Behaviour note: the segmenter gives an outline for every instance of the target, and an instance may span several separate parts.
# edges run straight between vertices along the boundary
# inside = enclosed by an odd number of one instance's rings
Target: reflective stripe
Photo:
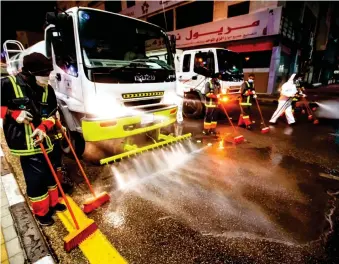
[[[43,94],[42,98],[42,102],[45,103],[47,102],[48,94],[48,86],[46,86],[45,88],[44,86],[45,92]]]
[[[247,102],[249,105],[250,101],[250,96],[247,96]]]
[[[240,105],[249,106],[253,105],[250,103],[240,103]]]
[[[55,186],[48,186],[48,189],[49,191],[57,189],[57,185],[53,185]]]
[[[15,94],[16,98],[24,97],[21,89],[19,85],[17,85],[16,81],[13,76],[9,76],[9,78],[12,84]]]
[[[47,199],[45,198],[49,198],[48,195],[48,191],[47,193],[41,196],[32,198],[33,197],[29,197],[29,199],[33,202],[41,201]]]
[[[24,125],[25,130],[25,134],[26,140],[27,149],[29,150],[33,148],[33,140],[30,136],[31,127],[27,124]]]
[[[218,106],[215,105],[205,104],[205,107],[210,108],[214,108]]]

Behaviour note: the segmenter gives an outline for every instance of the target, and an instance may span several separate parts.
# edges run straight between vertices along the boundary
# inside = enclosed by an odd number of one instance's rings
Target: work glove
[[[42,143],[47,136],[46,133],[46,131],[43,125],[39,125],[33,132],[31,136],[34,140],[34,147],[38,146],[41,142]]]
[[[256,99],[257,97],[256,93],[255,95],[254,93],[253,98]]]
[[[13,112],[12,110],[11,116],[15,119],[17,123],[22,124],[20,123],[29,124],[29,122],[33,120],[33,118],[32,114],[24,110],[14,110]]]

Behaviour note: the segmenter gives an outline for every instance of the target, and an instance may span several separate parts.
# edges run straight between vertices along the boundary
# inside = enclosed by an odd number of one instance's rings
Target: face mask
[[[248,82],[251,83],[254,81],[251,79],[249,79]]]
[[[44,86],[48,85],[49,77],[47,76],[48,77],[42,76],[36,76],[36,79],[37,83],[43,86]]]

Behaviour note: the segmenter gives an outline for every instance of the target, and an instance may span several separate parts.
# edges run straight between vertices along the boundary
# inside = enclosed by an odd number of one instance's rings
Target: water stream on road
[[[249,156],[240,158],[233,157],[219,144],[214,144],[212,148],[206,145],[189,142],[177,144],[170,147],[153,151],[120,163],[111,167],[117,187],[111,194],[118,204],[114,209],[110,208],[104,213],[104,220],[114,228],[123,228],[129,213],[123,207],[125,196],[135,196],[149,202],[161,211],[158,221],[178,221],[206,238],[210,237],[232,241],[247,241],[244,245],[242,251],[253,250],[248,241],[257,244],[256,250],[262,250],[266,243],[275,244],[283,251],[292,247],[296,249],[309,245],[313,242],[322,242],[333,230],[332,218],[336,208],[334,202],[332,207],[324,213],[329,226],[326,233],[316,235],[306,235],[313,224],[313,209],[308,211],[310,200],[301,190],[300,175],[294,175],[294,168],[285,168],[286,158],[273,148],[259,152],[265,157],[260,157],[249,150]],[[270,161],[269,166],[259,161],[266,158]],[[338,193],[327,193],[335,200]],[[302,177],[308,177],[306,172]]]

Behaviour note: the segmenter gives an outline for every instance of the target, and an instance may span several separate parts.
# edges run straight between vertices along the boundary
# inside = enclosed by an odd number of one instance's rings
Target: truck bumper
[[[140,114],[129,116],[120,117],[115,119],[86,118],[82,118],[82,129],[84,140],[88,142],[95,142],[112,139],[120,139],[137,135],[168,126],[172,124],[176,121],[177,107],[176,105],[150,105],[143,108]],[[145,116],[152,117],[153,121],[152,120],[147,123],[142,123]]]

